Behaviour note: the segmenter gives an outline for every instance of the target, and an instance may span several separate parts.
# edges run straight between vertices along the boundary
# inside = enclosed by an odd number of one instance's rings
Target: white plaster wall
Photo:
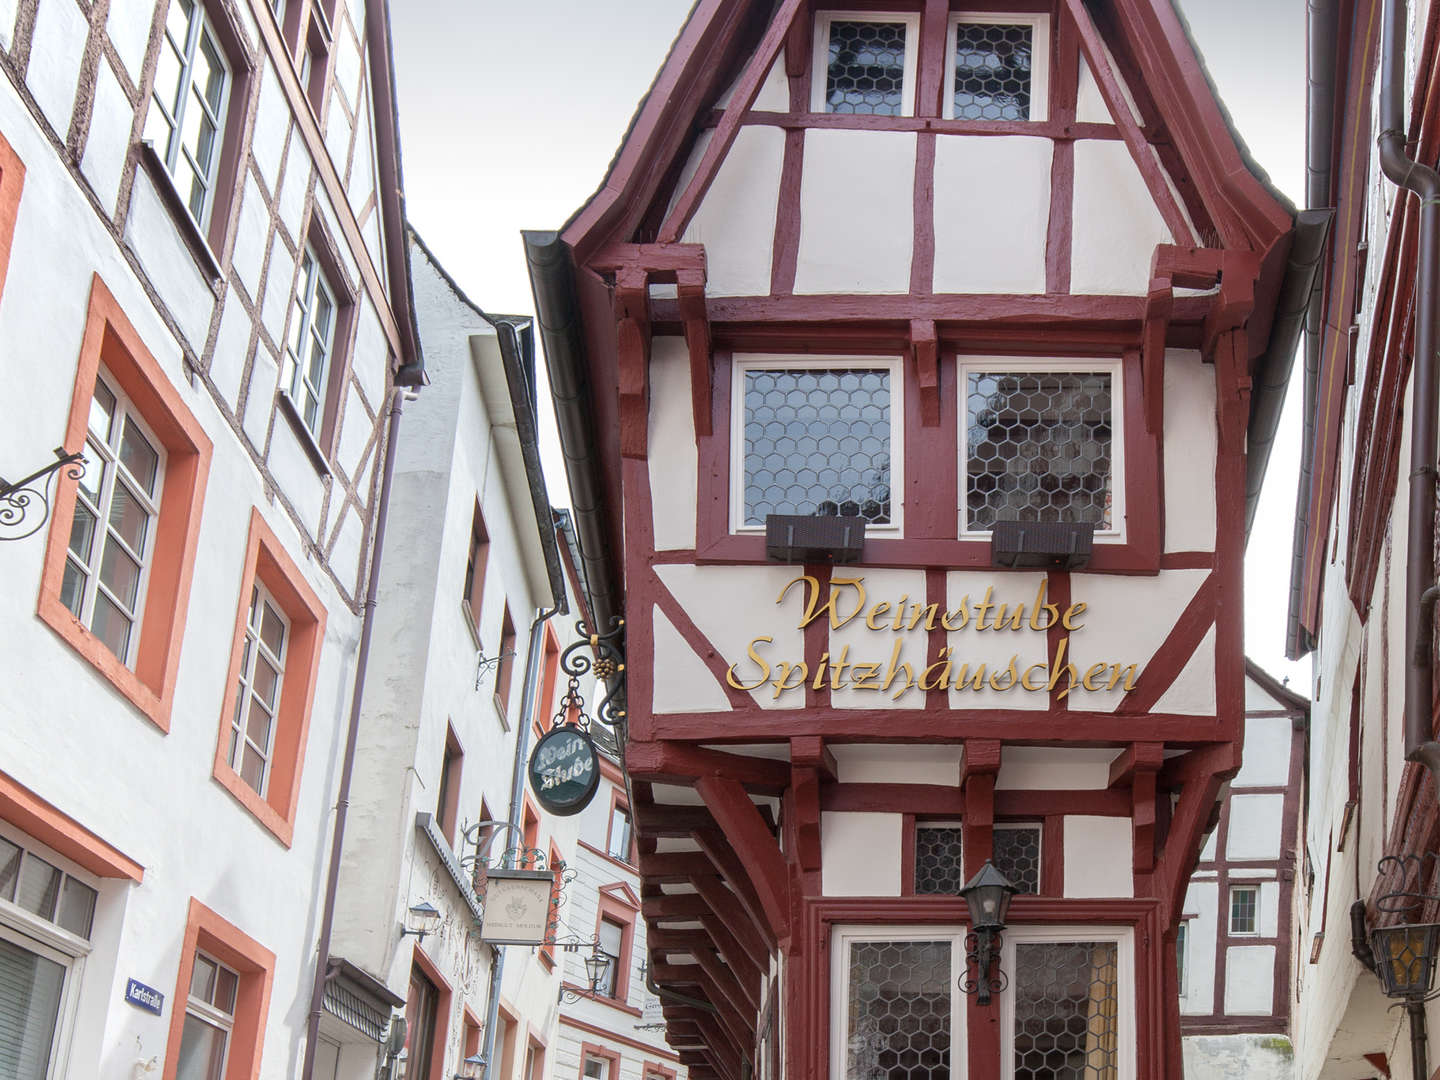
[[[647,462],[651,489],[654,540],[657,551],[693,548],[695,544],[698,466],[688,349],[683,337],[660,336],[653,339],[651,348],[649,421]]]
[[[1228,1015],[1271,1015],[1274,1010],[1274,979],[1275,945],[1253,945],[1249,946],[1229,946],[1226,950],[1226,972],[1224,1002],[1224,1012]]]
[[[894,783],[929,784],[955,787],[959,785],[962,751],[960,746],[868,743],[828,746],[835,757],[838,783]]]
[[[1180,998],[1181,1015],[1211,1016],[1215,1010],[1216,943],[1219,914],[1218,886],[1214,881],[1192,881],[1188,886],[1182,913],[1193,917],[1186,921],[1189,940],[1186,969],[1186,991]]]
[[[898,896],[901,892],[901,861],[902,815],[886,813],[823,812],[821,818],[822,894],[828,896]]]
[[[1147,290],[1152,252],[1157,244],[1174,242],[1124,141],[1114,140],[1080,140],[1075,143],[1074,211],[1073,220],[1071,286],[1074,293],[1144,295]]]
[[[807,129],[801,187],[801,229],[795,285],[796,294],[847,293],[904,293],[909,292],[914,231],[913,196],[916,138],[913,132],[896,132]]]
[[[938,293],[1043,293],[1046,289],[1045,258],[1051,195],[1052,140],[1025,136],[995,137],[937,135],[934,188],[934,291]]]
[[[717,171],[711,185],[682,237],[685,242],[705,244],[708,296],[768,295],[784,145],[784,131],[778,127],[743,125]],[[692,166],[698,162],[706,147],[698,142],[692,154]],[[683,182],[676,191],[685,190]]]
[[[777,659],[796,664],[804,659],[803,633],[796,627],[803,609],[796,598],[801,586],[793,588],[782,610],[775,603],[785,585],[801,572],[799,567],[771,566],[749,567],[672,565],[656,565],[656,573],[728,665],[736,665],[737,679],[749,686],[758,677],[759,669],[748,658],[747,650],[756,635],[773,636],[773,644],[759,646],[760,653],[773,667]],[[761,707],[782,709],[803,707],[804,694],[794,689],[777,697],[774,687],[766,684],[750,693]]]
[[[653,676],[652,709],[656,714],[698,712],[723,712],[731,709],[725,690],[664,613],[656,606],[652,608],[653,632]]]
[[[1002,747],[1002,764],[996,779],[996,790],[1103,790],[1109,787],[1109,767],[1120,751],[1108,748],[1012,746]]]
[[[1210,1080],[1291,1080],[1298,1075],[1294,1050],[1289,1039],[1282,1035],[1188,1035],[1181,1040],[1185,1076]]]
[[[1282,786],[1288,784],[1293,722],[1289,717],[1267,717],[1247,716],[1244,725],[1243,762],[1241,769],[1232,782],[1232,788]]]
[[[778,112],[789,112],[789,81],[784,69],[784,59],[782,55],[771,65],[751,107],[751,111]],[[736,89],[736,85],[743,76],[743,71],[722,93],[715,102],[715,108],[724,110],[733,98]]]
[[[1133,845],[1132,824],[1129,818],[1082,815],[1068,815],[1063,819],[1064,853],[1064,896],[1070,898],[1133,897]]]
[[[1007,604],[1012,612],[1018,604],[1025,604],[1027,618],[1045,575],[1041,573],[974,571],[951,571],[946,575],[949,610],[958,610],[967,599],[972,613],[964,629],[948,633],[947,642],[953,651],[954,674],[948,698],[951,709],[979,709],[992,708],[1044,710],[1048,708],[1048,693],[1031,692],[1019,687],[1003,690],[992,689],[988,680],[993,676],[1004,686],[1011,658],[1016,657],[1017,670],[1022,674],[1030,665],[1046,663],[1047,654],[1046,634],[1028,629],[1028,623],[1020,630],[987,628],[998,618],[998,611],[989,612],[986,630],[977,630],[973,609],[983,602],[987,588],[994,586],[993,602]],[[979,691],[969,688],[975,671],[982,665],[986,668],[985,687]],[[965,689],[953,689],[953,682],[960,677],[960,665],[970,665]]]
[[[1226,860],[1261,860],[1278,858],[1281,850],[1281,830],[1284,796],[1280,794],[1245,794],[1235,791],[1230,798],[1230,821],[1243,823],[1241,828],[1231,828],[1227,834]]]
[[[1206,633],[1190,658],[1170,686],[1157,701],[1153,711],[1186,715],[1213,716],[1216,712],[1216,630],[1213,625]]]
[[[1164,551],[1214,551],[1216,532],[1216,494],[1215,475],[1217,444],[1215,404],[1216,396],[1213,366],[1204,363],[1198,351],[1170,349],[1166,351],[1164,401],[1165,452],[1163,456],[1165,502]]]
[[[1164,570],[1155,577],[1072,574],[1072,598],[1089,604],[1087,610],[1076,619],[1081,628],[1069,634],[1071,660],[1082,674],[1095,663],[1137,664],[1140,676],[1170,627],[1176,622],[1210,571],[1206,570]],[[1124,697],[1123,682],[1113,690],[1072,693],[1067,700],[1072,710],[1112,711]],[[1138,611],[1145,611],[1148,617],[1141,621],[1133,616]]]
[[[877,686],[884,684],[893,663],[897,669],[904,664],[910,665],[914,681],[918,684],[931,657],[928,653],[928,636],[923,629],[894,631],[887,628],[878,631],[868,628],[863,615],[828,633],[828,646],[832,663],[848,649],[849,658],[863,662],[879,662],[882,666]],[[886,600],[899,608],[904,597],[923,603],[926,587],[925,571],[895,570],[865,568],[863,577],[867,606]],[[907,678],[902,672],[888,691],[849,688],[831,692],[831,705],[837,708],[898,708],[919,709],[924,707],[926,695],[917,687],[904,692]],[[842,611],[847,614],[856,595],[854,589],[845,589]],[[893,620],[877,621],[883,628],[893,624]]]

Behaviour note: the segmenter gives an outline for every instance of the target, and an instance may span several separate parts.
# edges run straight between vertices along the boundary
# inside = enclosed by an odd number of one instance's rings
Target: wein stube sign
[[[966,594],[954,609],[912,601],[907,595],[895,600],[873,600],[861,577],[831,579],[828,590],[812,575],[801,575],[786,583],[775,602],[783,606],[794,591],[803,606],[797,625],[802,630],[823,617],[834,631],[856,622],[868,631],[892,637],[889,655],[855,656],[847,643],[835,655],[825,651],[813,668],[802,658],[777,658],[773,653],[774,636],[760,634],[749,642],[746,661],[729,666],[726,681],[737,690],[756,691],[770,686],[774,698],[806,689],[883,694],[895,699],[915,690],[1054,692],[1060,701],[1073,692],[1133,691],[1140,665],[1118,661],[1095,662],[1082,669],[1068,660],[1071,633],[1082,630],[1086,602],[1069,602],[1063,609],[1046,599],[1047,582],[1041,581],[1032,600],[998,602],[992,585],[978,601]],[[905,634],[927,635],[933,631],[1009,634],[1048,633],[1057,625],[1062,632],[1050,660],[1026,665],[1017,650],[1006,663],[973,662],[947,644],[922,666],[902,659]]]

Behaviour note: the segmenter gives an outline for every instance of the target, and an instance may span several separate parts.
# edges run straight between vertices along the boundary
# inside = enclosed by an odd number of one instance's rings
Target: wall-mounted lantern
[[[562,987],[559,996],[561,1002],[573,1003],[584,998],[592,998],[598,994],[605,983],[613,959],[601,950],[598,937],[587,942],[591,948],[583,961],[587,979],[587,989],[583,991],[568,987]],[[571,941],[562,943],[568,952],[576,951],[585,941]]]
[[[441,919],[441,912],[427,901],[423,901],[409,908],[409,920],[412,925],[402,928],[400,937],[414,935],[422,942],[426,936],[437,928]]]
[[[966,970],[959,983],[962,992],[976,995],[977,1004],[984,1006],[990,1003],[992,994],[1002,992],[1008,985],[1008,977],[997,965],[1010,901],[1019,890],[988,859],[982,868],[959,892],[969,908],[970,929],[966,939]]]
[[[1409,1021],[1413,1076],[1428,1076],[1425,1003],[1433,997],[1437,961],[1440,957],[1440,922],[1406,922],[1372,928],[1369,932],[1369,953],[1382,990],[1386,996],[1403,1002]],[[1377,867],[1382,880],[1397,881],[1397,887],[1377,899],[1376,906],[1380,912],[1410,916],[1426,912],[1433,914],[1440,906],[1440,896],[1425,891],[1426,883],[1434,877],[1437,859],[1435,854],[1384,856]],[[1363,930],[1363,913],[1357,929]]]

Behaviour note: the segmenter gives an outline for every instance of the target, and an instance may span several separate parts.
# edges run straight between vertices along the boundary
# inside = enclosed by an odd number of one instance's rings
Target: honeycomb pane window
[[[962,854],[962,826],[958,823],[918,822],[915,829],[914,891],[918,895],[958,895],[965,882]]]
[[[1044,120],[1047,114],[1048,60],[1048,16],[1019,14],[989,15],[969,13],[951,17],[949,39],[945,117],[959,120],[1017,122]]]
[[[892,475],[899,472],[899,435],[894,422],[900,415],[898,366],[887,360],[860,365],[844,365],[831,361],[782,367],[748,362],[739,365],[738,400],[732,444],[739,449],[739,460],[732,465],[735,483],[733,519],[740,528],[764,527],[767,515],[860,516],[872,527],[898,527],[898,508],[892,506]]]
[[[816,112],[856,115],[891,116],[911,116],[915,70],[914,44],[918,30],[918,17],[892,14],[848,13],[822,13],[816,16],[816,66],[812,106]]]
[[[990,532],[997,521],[1092,523],[1097,535],[1118,535],[1124,517],[1119,480],[1123,475],[1121,428],[1121,378],[1118,365],[1085,369],[1044,366],[1032,362],[979,361],[962,364],[960,386],[964,424],[961,442],[962,530],[970,534]]]
[[[1041,825],[1033,823],[996,823],[993,833],[993,863],[1000,872],[1024,893],[1035,894],[1040,893],[1041,871]]]
[[[1015,945],[1012,982],[1013,1006],[1013,1080],[1118,1080],[1121,1075],[1120,1025],[1126,1010],[1120,994],[1120,947],[1116,941],[1019,942]]]
[[[836,934],[838,974],[835,1060],[843,1065],[844,1080],[868,1080],[880,1076],[896,1080],[950,1080],[952,1060],[964,1062],[963,1047],[959,1046],[958,992],[960,935],[932,931],[923,937],[867,929],[863,932],[843,929]]]

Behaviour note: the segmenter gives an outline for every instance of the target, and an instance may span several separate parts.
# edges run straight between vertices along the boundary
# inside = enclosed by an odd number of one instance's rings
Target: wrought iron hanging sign
[[[560,701],[550,729],[536,744],[528,765],[531,789],[546,812],[561,816],[575,815],[588,806],[598,788],[600,776],[598,753],[589,733],[590,719],[579,691],[579,678],[592,671],[598,679],[605,681],[623,673],[624,665],[618,645],[623,629],[623,620],[617,619],[611,631],[603,635],[588,632],[583,622],[577,623],[578,639],[566,648],[561,658],[561,668],[568,678],[566,693]],[[598,713],[612,720],[624,716],[612,709],[611,694],[602,701]]]
[[[0,476],[0,542],[24,539],[38,532],[50,517],[54,495],[54,481],[62,469],[68,478],[78,480],[84,475],[86,463],[82,452],[67,453],[62,446],[54,450],[56,460],[45,465],[12,484]]]

